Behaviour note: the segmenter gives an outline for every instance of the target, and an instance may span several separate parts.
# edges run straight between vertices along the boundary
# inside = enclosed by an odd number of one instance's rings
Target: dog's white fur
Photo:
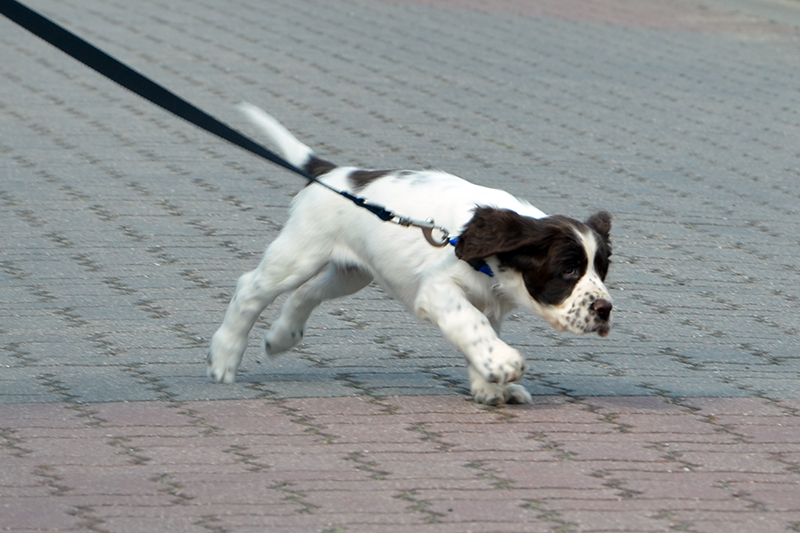
[[[498,338],[501,319],[519,305],[542,317],[559,330],[587,333],[587,326],[575,318],[586,295],[611,301],[604,284],[591,265],[569,298],[558,306],[540,304],[530,296],[520,273],[501,266],[496,256],[485,258],[495,275],[490,277],[457,258],[452,247],[434,248],[425,241],[419,230],[386,223],[330,191],[313,184],[303,189],[292,202],[289,220],[275,241],[268,247],[258,268],[240,278],[222,324],[212,339],[208,359],[208,376],[219,382],[232,383],[248,342],[248,334],[260,313],[282,293],[294,291],[264,338],[264,349],[273,356],[300,343],[308,317],[321,302],[357,292],[373,280],[420,317],[438,326],[446,339],[464,353],[467,359],[472,393],[476,401],[489,404],[509,402],[530,403],[530,393],[514,382],[522,378],[527,366],[519,352]],[[400,214],[417,219],[433,218],[436,224],[457,232],[469,222],[477,205],[508,209],[524,216],[538,219],[547,216],[540,210],[506,192],[475,185],[452,175],[435,170],[385,176],[367,184],[359,194]],[[275,144],[281,154],[291,163],[301,168],[315,154],[273,118],[253,105],[243,104],[241,109]],[[356,168],[338,167],[319,178],[339,190],[353,189],[347,178]],[[591,231],[580,236],[592,258],[596,237]]]

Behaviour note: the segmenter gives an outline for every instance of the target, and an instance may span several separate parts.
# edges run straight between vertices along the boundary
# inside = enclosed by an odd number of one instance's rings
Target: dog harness
[[[494,277],[494,274],[491,268],[485,260],[486,259],[480,259],[476,260],[467,262],[473,269],[486,275],[490,277]],[[449,239],[448,243],[454,247],[458,244],[458,237],[456,237]]]

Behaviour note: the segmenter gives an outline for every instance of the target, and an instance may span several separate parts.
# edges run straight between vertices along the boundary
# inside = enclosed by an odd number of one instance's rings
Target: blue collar
[[[474,261],[469,261],[468,264],[475,270],[485,274],[490,277],[494,277],[494,274],[492,270],[485,260],[486,259],[479,259]],[[458,237],[454,237],[449,241],[451,245],[455,247],[458,241]]]

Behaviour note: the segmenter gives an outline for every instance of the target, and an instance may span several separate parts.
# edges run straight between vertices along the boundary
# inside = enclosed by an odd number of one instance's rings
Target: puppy
[[[446,339],[466,356],[472,396],[480,404],[531,403],[531,395],[518,382],[527,369],[521,354],[498,338],[502,318],[518,306],[546,319],[556,330],[605,336],[610,332],[611,297],[604,283],[609,267],[611,215],[601,210],[584,222],[563,216],[550,216],[506,192],[476,185],[440,171],[368,171],[335,165],[320,158],[269,115],[253,105],[242,104],[243,113],[268,136],[289,162],[337,189],[351,191],[406,217],[422,220],[431,218],[440,226],[459,233],[453,247],[431,247],[418,230],[387,223],[319,185],[310,184],[293,199],[288,222],[265,253],[258,267],[240,278],[222,324],[212,338],[208,358],[208,375],[217,382],[232,383],[248,342],[248,335],[260,313],[280,295],[293,290],[280,314],[264,337],[263,348],[272,356],[290,349],[302,340],[307,319],[321,302],[355,293],[374,280],[419,317],[436,324]]]

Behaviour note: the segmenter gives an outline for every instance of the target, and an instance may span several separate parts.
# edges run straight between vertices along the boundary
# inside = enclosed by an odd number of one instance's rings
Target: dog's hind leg
[[[359,267],[342,265],[331,263],[320,272],[320,273],[297,289],[287,300],[279,317],[264,336],[263,347],[266,353],[273,356],[283,352],[295,346],[302,340],[306,323],[313,310],[324,301],[346,296],[357,292],[368,285],[373,277],[367,272]]]
[[[239,279],[235,293],[228,307],[222,324],[212,338],[207,360],[209,377],[218,382],[232,383],[248,343],[248,335],[260,313],[281,294],[295,289],[314,277],[329,261],[329,251],[323,248],[303,247],[294,242],[291,232],[284,231],[268,248],[259,266]]]

